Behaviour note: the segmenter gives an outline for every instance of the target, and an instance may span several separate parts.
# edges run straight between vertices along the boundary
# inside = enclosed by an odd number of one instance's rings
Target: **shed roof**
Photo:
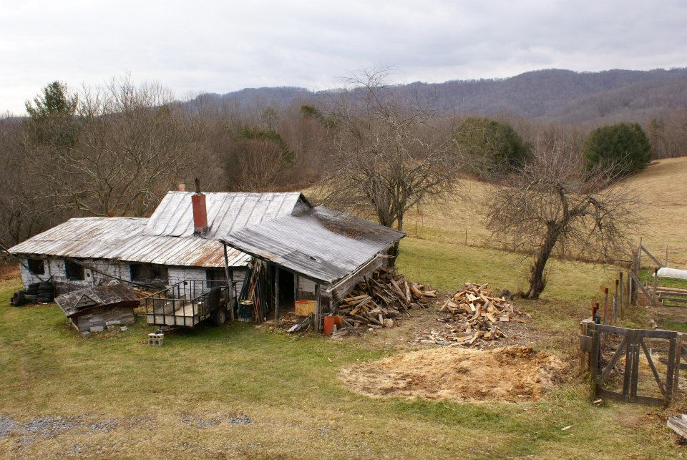
[[[209,239],[216,239],[231,232],[250,225],[254,225],[267,220],[291,214],[300,202],[306,207],[310,206],[300,192],[276,193],[205,193],[208,224],[208,230],[203,236]],[[192,192],[178,192],[172,191],[167,193],[150,218],[145,229],[145,235],[178,237],[185,236],[192,236],[194,232],[194,226],[192,208]]]
[[[68,292],[59,296],[55,299],[58,305],[68,317],[72,316],[82,311],[97,307],[119,304],[125,302],[134,304],[140,301],[138,296],[124,285],[118,284],[95,287]]]
[[[191,236],[187,237],[153,236],[144,234],[148,218],[110,217],[90,217],[88,218],[73,218],[64,223],[31,238],[11,248],[10,252],[14,254],[81,258],[86,259],[104,259],[177,266],[224,267],[222,244],[216,241]],[[236,250],[228,251],[229,266],[245,266],[251,257]]]
[[[330,284],[352,273],[406,235],[402,232],[323,207],[316,207],[238,230],[220,237],[227,245],[319,281]]]

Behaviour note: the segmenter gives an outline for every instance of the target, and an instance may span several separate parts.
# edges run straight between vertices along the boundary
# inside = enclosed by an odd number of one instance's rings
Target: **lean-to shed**
[[[274,269],[267,271],[275,279],[270,282],[275,286],[275,314],[281,302],[293,299],[314,298],[318,306],[317,315],[326,314],[365,276],[377,269],[388,264],[388,251],[406,234],[341,212],[322,207],[316,207],[302,210],[291,214],[239,229],[220,237],[221,241],[230,247],[252,255]],[[289,280],[292,276],[296,279],[294,288],[289,289]]]
[[[92,328],[103,329],[110,325],[130,324],[135,322],[133,311],[139,304],[139,297],[128,288],[120,284],[81,289],[66,293],[57,297],[56,302],[77,329],[81,332],[88,331]]]

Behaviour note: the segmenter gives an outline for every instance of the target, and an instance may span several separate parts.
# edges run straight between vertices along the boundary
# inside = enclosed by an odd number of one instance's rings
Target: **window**
[[[28,259],[28,267],[30,272],[35,275],[41,275],[45,274],[45,267],[44,260],[40,259]]]
[[[211,288],[220,285],[224,285],[226,281],[226,275],[224,269],[206,269],[206,287]]]
[[[168,276],[166,267],[158,265],[138,263],[133,263],[129,264],[131,280],[134,281],[150,281],[159,280],[166,281]]]
[[[73,280],[75,281],[80,280],[84,280],[84,269],[82,265],[76,263],[66,259],[65,263],[65,267],[66,275],[69,280]]]

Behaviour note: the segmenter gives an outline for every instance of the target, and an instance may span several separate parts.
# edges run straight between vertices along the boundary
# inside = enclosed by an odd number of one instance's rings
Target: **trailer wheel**
[[[220,326],[224,324],[226,321],[227,316],[227,312],[226,308],[222,306],[213,312],[212,317],[213,324],[216,326]]]

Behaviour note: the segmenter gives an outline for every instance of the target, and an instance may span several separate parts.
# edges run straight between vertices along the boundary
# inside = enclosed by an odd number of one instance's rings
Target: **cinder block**
[[[163,344],[164,338],[164,334],[162,333],[150,333],[148,336],[148,342],[149,346],[162,346]]]
[[[91,333],[96,332],[101,332],[104,330],[103,326],[91,326],[89,329]]]

